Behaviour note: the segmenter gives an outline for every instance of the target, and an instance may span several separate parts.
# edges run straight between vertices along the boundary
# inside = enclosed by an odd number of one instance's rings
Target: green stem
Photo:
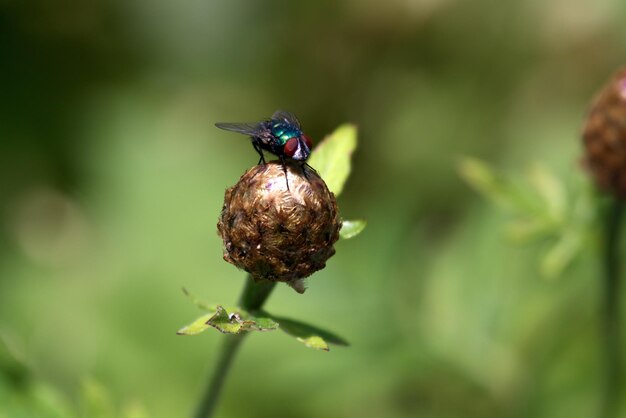
[[[615,199],[608,212],[605,234],[606,242],[604,264],[604,296],[603,317],[605,374],[603,402],[601,408],[601,418],[612,418],[619,417],[620,407],[621,373],[621,347],[620,314],[621,271],[620,258],[620,233],[623,217],[624,207],[621,201]]]
[[[225,339],[219,356],[217,360],[217,364],[194,416],[196,418],[207,418],[211,416],[218,402],[220,394],[237,351],[246,335],[246,333],[231,335],[225,335]],[[240,298],[239,306],[246,311],[253,312],[261,309],[263,305],[271,293],[275,285],[275,282],[256,282],[248,275],[245,286]]]

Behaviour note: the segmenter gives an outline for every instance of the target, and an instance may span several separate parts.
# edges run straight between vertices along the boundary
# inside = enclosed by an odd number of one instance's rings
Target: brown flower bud
[[[594,177],[596,182],[600,188],[611,193],[619,198],[626,198],[626,68],[616,73],[613,77],[603,88],[595,99],[588,114],[583,131],[583,137],[586,154],[584,158],[584,163]]]
[[[315,171],[292,162],[287,163],[288,190],[285,172],[282,163],[275,161],[253,167],[242,176],[237,184],[226,191],[224,203],[217,227],[224,243],[224,260],[250,273],[256,281],[284,281],[300,293],[305,291],[302,279],[325,267],[325,263],[335,252],[333,245],[338,240],[341,224],[335,198],[319,175]]]

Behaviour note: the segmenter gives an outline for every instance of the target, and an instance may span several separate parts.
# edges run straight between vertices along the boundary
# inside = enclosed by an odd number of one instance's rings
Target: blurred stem
[[[620,235],[624,209],[623,203],[616,198],[607,210],[605,235],[604,282],[603,306],[604,311],[603,326],[604,338],[605,382],[603,402],[601,408],[601,418],[612,418],[619,417],[621,381],[621,347],[620,314],[621,271],[620,258]]]
[[[248,334],[244,333],[232,335],[225,335],[225,339],[213,373],[195,414],[195,418],[207,418],[211,416],[217,404],[219,397],[232,363],[244,337]],[[248,275],[245,286],[240,298],[239,305],[242,309],[251,312],[261,309],[263,305],[271,293],[275,286],[275,282],[265,282],[259,283],[254,281],[250,275]]]

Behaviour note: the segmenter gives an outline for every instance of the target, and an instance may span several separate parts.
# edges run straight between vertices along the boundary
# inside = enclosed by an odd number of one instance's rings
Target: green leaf
[[[192,294],[185,288],[183,286],[182,290],[185,295],[199,308],[206,311],[210,312],[214,312],[217,310],[216,309],[215,305],[212,306],[201,300]]]
[[[461,159],[458,165],[458,170],[461,177],[472,187],[495,203],[506,207],[511,205],[510,192],[509,188],[501,178],[484,162],[474,158],[466,157]]]
[[[348,346],[347,341],[340,337],[330,332],[302,322],[275,316],[263,311],[259,311],[259,315],[251,315],[245,311],[237,308],[227,309],[218,304],[215,312],[201,316],[189,325],[180,329],[176,334],[181,335],[196,335],[212,327],[223,333],[236,334],[248,331],[271,331],[279,328],[289,335],[294,337],[308,347],[328,351],[330,344]]]
[[[214,314],[210,313],[202,316],[198,318],[190,324],[184,327],[177,331],[177,335],[195,335],[200,333],[204,331],[210,327],[207,323],[213,316]]]
[[[239,333],[243,326],[243,321],[238,313],[234,312],[230,314],[220,305],[218,305],[216,313],[210,317],[206,324],[215,328],[222,333],[226,333],[235,334]]]
[[[308,162],[319,174],[323,178],[331,192],[338,196],[341,192],[351,170],[351,156],[357,145],[357,129],[355,125],[349,124],[344,124],[339,127],[331,134],[321,141],[319,145],[312,152]]]
[[[201,316],[188,325],[177,331],[177,335],[197,335],[212,327],[223,333],[232,334],[237,334],[248,331],[271,331],[279,328],[309,347],[325,351],[329,351],[329,344],[349,345],[344,339],[332,333],[302,322],[274,316],[264,311],[258,311],[253,315],[242,309],[235,307],[226,308],[221,305],[212,306],[199,302],[194,297],[194,303],[201,303],[203,308],[211,312]],[[364,221],[355,221],[363,224],[354,235],[364,228]],[[189,292],[184,292],[190,297]]]
[[[537,218],[525,219],[518,219],[508,224],[505,229],[507,236],[513,240],[519,242],[528,242],[532,240],[536,240],[542,237],[546,236],[554,231],[554,222],[547,222],[546,219],[535,217]]]
[[[582,249],[583,238],[581,232],[576,230],[569,230],[564,233],[559,240],[545,255],[541,261],[540,269],[543,276],[548,279],[552,279],[557,278],[576,257]]]
[[[344,239],[348,239],[352,238],[356,236],[362,232],[366,226],[367,222],[363,220],[342,220],[342,226],[340,230],[340,238]]]
[[[303,343],[308,347],[326,351],[329,351],[329,344],[344,346],[348,346],[349,344],[346,340],[333,333],[305,323],[281,317],[274,316],[267,314],[281,325],[279,329]]]
[[[565,216],[567,208],[567,198],[565,189],[561,180],[545,167],[542,165],[536,164],[531,167],[528,174],[528,178],[530,182],[544,201],[549,214],[554,220],[562,221]]]
[[[506,178],[493,170],[484,162],[470,158],[464,158],[459,165],[459,173],[473,187],[488,198],[508,210],[516,218],[506,227],[507,236],[517,240],[532,240],[547,239],[551,241],[549,249],[542,256],[539,262],[541,274],[544,278],[557,278],[580,255],[587,240],[591,236],[594,229],[595,221],[593,198],[587,182],[580,183],[573,193],[569,192],[564,182],[549,169],[538,164],[533,165],[522,178],[523,182],[516,182],[514,178]]]
[[[277,329],[280,325],[272,319],[268,317],[250,317],[250,319],[244,322],[244,327],[246,330],[263,331],[268,331]]]
[[[196,335],[212,327],[224,333],[231,333],[235,334],[246,331],[268,331],[276,329],[280,325],[271,318],[264,316],[254,316],[238,308],[225,308],[218,304],[213,311],[198,318],[190,324],[177,331],[177,335]]]
[[[329,347],[325,340],[318,336],[311,336],[304,338],[298,337],[297,340],[305,344],[306,347],[312,348],[325,351],[329,351]]]

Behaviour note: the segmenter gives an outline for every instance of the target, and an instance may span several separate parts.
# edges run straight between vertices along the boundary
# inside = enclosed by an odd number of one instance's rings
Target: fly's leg
[[[311,166],[306,162],[305,162],[301,165],[304,167],[306,167],[316,173],[318,172]]]
[[[266,163],[263,153],[260,147],[257,142],[253,139],[252,142],[254,148],[259,155],[260,157],[259,161],[257,164],[257,165],[262,163],[261,162],[265,165]]]
[[[317,173],[317,171],[311,166],[308,163],[304,162],[301,165],[304,177],[308,180],[309,180],[306,172],[307,170],[308,169],[309,169],[315,173]]]

